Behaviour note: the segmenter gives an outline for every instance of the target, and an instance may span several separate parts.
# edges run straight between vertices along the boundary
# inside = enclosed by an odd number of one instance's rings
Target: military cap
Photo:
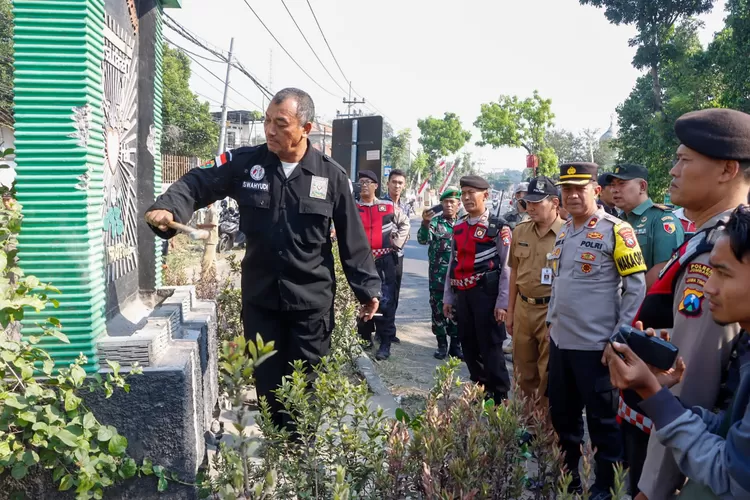
[[[613,179],[627,180],[640,179],[648,180],[648,170],[645,166],[633,164],[618,164],[612,173],[606,174],[610,184]]]
[[[557,185],[563,185],[567,184],[576,185],[585,185],[592,181],[597,181],[598,164],[593,163],[579,162],[560,164],[560,179]]]
[[[528,186],[528,191],[523,200],[530,202],[539,202],[550,196],[558,196],[558,190],[555,186],[552,180],[544,176],[539,176],[539,177],[532,179]]]
[[[482,190],[490,190],[490,185],[486,180],[480,176],[474,175],[469,175],[461,177],[460,182],[460,187],[471,187]]]
[[[598,183],[602,188],[606,187],[610,185],[612,180],[609,175],[609,173],[603,173],[599,175],[598,179]]]
[[[454,198],[459,200],[461,196],[461,192],[459,188],[455,186],[448,186],[440,197],[440,202],[446,199],[450,199]]]
[[[370,180],[375,183],[379,183],[377,176],[375,173],[369,170],[360,170],[358,173],[358,178],[360,179],[365,178]]]
[[[520,182],[516,187],[514,191],[514,195],[521,192],[528,192],[529,190],[529,182]]]
[[[704,155],[715,159],[745,161],[750,160],[750,115],[742,112],[730,109],[718,109],[714,108],[691,112],[680,117],[675,124],[675,133],[683,145]]]

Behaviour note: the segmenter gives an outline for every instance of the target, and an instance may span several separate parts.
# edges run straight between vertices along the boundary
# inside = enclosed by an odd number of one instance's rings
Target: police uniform
[[[429,301],[432,313],[432,331],[437,340],[438,349],[435,353],[436,359],[443,359],[449,355],[463,359],[463,355],[458,336],[458,326],[454,319],[445,317],[443,311],[444,286],[447,273],[451,263],[451,254],[453,230],[457,218],[449,219],[443,214],[437,214],[427,223],[423,222],[418,230],[417,237],[418,243],[422,245],[428,245],[429,275]],[[461,191],[455,187],[448,187],[440,198],[441,202],[446,199],[460,199]],[[448,344],[448,338],[450,338],[450,350]]]
[[[581,486],[577,475],[583,432],[582,411],[585,407],[590,438],[595,449],[596,475],[595,492],[608,492],[614,481],[613,465],[622,460],[622,444],[617,418],[618,392],[611,384],[608,368],[601,363],[603,351],[609,339],[620,327],[631,323],[645,294],[645,267],[637,239],[630,225],[598,208],[585,223],[575,226],[572,218],[564,225],[549,256],[553,274],[552,297],[547,318],[551,336],[548,393],[552,423],[559,437],[568,469],[574,474],[574,490]],[[597,165],[589,163],[575,163],[561,165],[560,184],[584,185],[596,179]]]
[[[372,345],[372,334],[377,332],[380,342],[380,347],[376,355],[379,360],[387,359],[390,355],[390,347],[396,335],[395,318],[397,302],[397,280],[398,252],[405,244],[409,231],[408,217],[390,201],[375,198],[371,203],[357,202],[358,209],[365,231],[365,235],[371,249],[381,281],[381,295],[378,313],[383,314],[367,322],[358,320],[358,332],[368,346]],[[359,172],[359,179],[366,178],[377,184],[377,176],[373,171],[363,170]]]
[[[563,225],[563,220],[558,216],[551,226],[544,234],[540,234],[538,225],[531,221],[522,222],[514,229],[509,256],[509,264],[515,275],[515,285],[518,292],[514,302],[513,335],[512,340],[514,369],[518,378],[520,388],[526,397],[532,398],[538,391],[546,408],[546,402],[549,344],[546,319],[551,293],[552,276],[547,255],[554,251],[554,244]],[[550,196],[558,196],[557,190],[551,179],[540,177],[530,182],[528,193],[524,199],[531,202],[538,202]]]
[[[714,272],[709,260],[710,252],[718,235],[717,226],[729,219],[732,209],[715,215],[698,228],[696,234],[679,249],[661,273],[660,279],[651,287],[639,314],[645,327],[672,328],[671,340],[678,348],[686,364],[686,370],[681,382],[671,389],[686,407],[698,406],[710,409],[715,407],[721,384],[722,374],[727,366],[732,344],[741,330],[736,323],[722,326],[715,323],[707,307],[704,286],[707,279]],[[683,115],[675,124],[676,135],[685,146],[711,158],[750,161],[750,147],[747,140],[750,135],[750,115],[737,111],[725,109],[708,109]],[[638,487],[650,500],[668,498],[685,482],[672,453],[667,451],[652,433],[649,442],[647,455]],[[628,408],[631,415],[642,419],[638,408]],[[651,427],[651,422],[647,421],[646,426]]]
[[[195,210],[228,196],[238,201],[240,214],[240,229],[248,239],[242,266],[243,323],[246,337],[253,339],[258,332],[266,342],[274,341],[277,353],[256,368],[256,387],[259,396],[266,396],[274,414],[274,421],[278,426],[288,421],[271,392],[292,369],[289,363],[299,359],[313,365],[329,352],[334,316],[334,261],[329,229],[331,220],[335,221],[342,264],[354,294],[362,304],[380,296],[381,285],[345,171],[331,159],[313,148],[308,140],[305,155],[287,177],[276,154],[269,151],[266,145],[242,148],[224,153],[202,168],[192,169],[171,186],[148,210],[170,210],[176,222],[187,222]],[[153,228],[160,237],[169,238],[175,235],[174,229],[163,232]]]
[[[682,225],[667,206],[656,204],[649,198],[628,213],[623,212],[622,217],[632,225],[642,251],[647,269],[650,270],[654,265],[666,263],[671,257],[674,251],[684,242],[685,238]],[[646,458],[649,436],[644,427],[638,425],[637,419],[626,418],[625,405],[635,407],[641,400],[634,391],[623,391],[621,395],[621,403],[618,408],[618,416],[623,423],[622,428],[625,459],[629,467],[629,483],[631,496],[636,496],[639,492],[637,485],[641,475],[641,469]],[[613,173],[607,175],[609,183],[614,179],[626,181],[637,179],[648,180],[648,170],[645,166],[630,164],[620,164],[615,167]]]
[[[506,398],[511,386],[503,350],[503,343],[506,337],[505,325],[496,323],[494,309],[507,309],[510,270],[508,266],[508,249],[511,243],[511,232],[503,220],[491,217],[486,209],[480,217],[465,217],[454,226],[451,264],[444,287],[444,303],[454,307],[464,358],[470,373],[471,380],[484,386],[487,394],[499,401]],[[471,187],[481,190],[489,190],[489,184],[481,177],[472,175],[460,178],[461,187]]]

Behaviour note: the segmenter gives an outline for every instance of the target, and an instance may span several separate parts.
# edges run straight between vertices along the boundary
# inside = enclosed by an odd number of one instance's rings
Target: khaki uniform
[[[686,268],[678,279],[673,302],[674,323],[671,340],[677,347],[686,364],[686,370],[681,383],[673,387],[672,391],[687,408],[695,406],[711,409],[715,406],[721,383],[721,374],[729,359],[732,341],[739,333],[740,329],[737,323],[721,326],[714,322],[706,303],[703,288],[712,271],[709,262],[709,252],[696,257]],[[677,466],[673,454],[665,450],[656,437],[656,432],[650,435],[647,457],[638,487],[651,500],[670,499],[674,491],[682,486],[684,479]],[[712,218],[701,227],[708,228],[715,226],[721,220],[727,221],[730,211]]]
[[[546,407],[547,401],[545,395],[547,388],[547,366],[549,354],[549,344],[546,320],[549,300],[551,293],[551,285],[542,285],[542,269],[549,267],[547,255],[553,251],[555,242],[564,222],[559,216],[546,233],[540,235],[536,225],[533,221],[520,222],[513,232],[509,258],[510,267],[515,271],[517,288],[520,295],[516,297],[513,322],[513,354],[514,368],[522,391],[527,398],[533,397],[538,389],[542,402]]]

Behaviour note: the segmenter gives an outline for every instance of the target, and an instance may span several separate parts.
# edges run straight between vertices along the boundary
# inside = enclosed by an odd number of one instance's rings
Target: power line
[[[214,59],[201,55],[179,46],[168,38],[164,37],[165,40],[169,43],[187,54],[200,58],[209,62],[220,63],[226,62],[218,59]]]
[[[315,12],[309,0],[307,0],[307,4],[310,10],[318,28],[333,59],[345,80],[347,82],[351,82],[346,76],[343,71],[329,44],[315,13]]]
[[[315,50],[310,43],[305,35],[291,12],[286,4],[285,0],[281,0],[281,2],[297,29],[300,34],[310,49],[317,60],[334,83],[343,91],[346,96],[347,90],[342,87],[338,82],[332,75],[320,58]]]
[[[181,34],[193,42],[195,45],[200,46],[222,59],[226,62],[226,57],[223,50],[215,46],[198,35],[194,34],[165,12],[164,15],[169,22],[165,22],[168,26],[170,22],[177,26],[179,30],[171,26],[169,27]],[[212,46],[213,50],[205,47],[207,45]]]
[[[199,61],[193,58],[188,54],[186,54],[191,60],[197,64],[206,71],[223,84],[225,83],[224,79],[217,75]],[[240,95],[259,110],[263,112],[263,108],[242,94],[240,92],[230,85],[227,87]]]
[[[261,24],[276,42],[288,56],[303,73],[314,83],[320,88],[324,91],[332,96],[336,97],[336,94],[331,92],[315,80],[297,61],[281,43],[276,37],[273,33],[266,25],[259,16],[249,3],[248,0],[242,0],[255,16]]]

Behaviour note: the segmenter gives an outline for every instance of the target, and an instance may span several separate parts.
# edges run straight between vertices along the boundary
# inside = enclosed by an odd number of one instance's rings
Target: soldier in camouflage
[[[430,304],[432,312],[432,330],[437,339],[438,347],[434,355],[437,359],[445,359],[447,355],[463,359],[463,355],[458,335],[458,327],[455,321],[444,316],[443,307],[444,285],[450,262],[453,227],[457,219],[457,215],[460,202],[461,191],[456,187],[448,187],[441,196],[442,214],[436,214],[432,209],[428,209],[423,212],[423,220],[417,236],[419,244],[429,245],[428,253],[429,257],[429,278]],[[451,340],[449,349],[448,342],[448,336]]]

